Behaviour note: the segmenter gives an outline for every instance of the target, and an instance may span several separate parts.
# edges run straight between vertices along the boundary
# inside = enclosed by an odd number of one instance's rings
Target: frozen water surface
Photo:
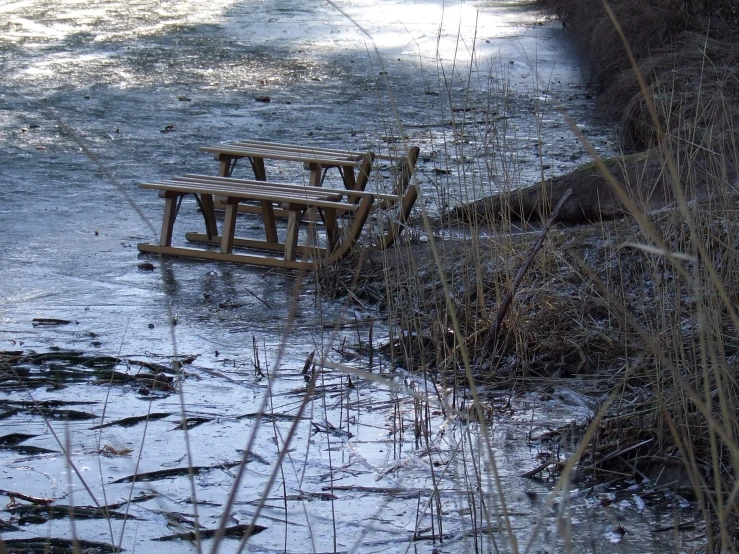
[[[219,141],[249,138],[385,151],[400,147],[404,140],[422,146],[418,175],[429,211],[509,185],[522,185],[575,167],[583,153],[555,106],[565,105],[597,147],[607,152],[612,133],[600,122],[584,84],[578,60],[560,28],[520,2],[360,1],[89,1],[6,1],[0,7],[0,169],[2,248],[0,261],[0,338],[4,350],[53,352],[58,349],[125,358],[114,369],[131,380],[146,363],[170,366],[174,354],[196,356],[176,385],[183,395],[150,391],[134,381],[110,385],[101,375],[72,380],[64,387],[5,388],[0,396],[3,405],[2,436],[24,433],[32,436],[19,444],[50,450],[46,453],[6,448],[0,451],[0,489],[56,499],[56,505],[118,505],[130,519],[23,518],[8,505],[1,519],[22,525],[2,538],[76,536],[141,552],[197,551],[188,541],[155,542],[151,539],[191,529],[196,514],[203,529],[249,523],[265,498],[257,523],[268,528],[247,541],[249,551],[456,552],[476,550],[527,551],[564,551],[569,539],[577,552],[670,552],[671,540],[648,532],[672,522],[635,500],[605,508],[582,491],[571,494],[571,504],[547,502],[550,484],[521,478],[543,446],[529,439],[554,426],[588,418],[593,401],[565,389],[550,401],[502,395],[488,431],[496,462],[488,458],[480,429],[439,409],[435,386],[380,359],[350,356],[353,347],[368,342],[368,318],[376,318],[374,339],[382,335],[382,315],[327,300],[291,273],[212,263],[139,257],[135,243],[156,238],[163,203],[136,184],[185,172],[215,173],[215,163],[196,148]],[[307,355],[317,351],[316,391],[297,420],[307,384],[301,371]],[[244,476],[229,514],[222,513],[241,458],[255,429]],[[301,169],[278,165],[268,168],[281,179],[305,179]],[[127,476],[170,469],[175,473],[131,485]],[[56,402],[91,419],[70,419],[61,412],[38,412]],[[194,205],[184,202],[179,222],[200,222]],[[33,327],[33,318],[64,318],[68,325]],[[149,414],[153,417],[122,427],[120,419]],[[237,551],[239,541],[228,537],[219,551]],[[192,481],[180,471],[189,464],[201,468]],[[32,372],[61,371],[48,363],[31,367]],[[137,268],[144,259],[155,262],[154,272]],[[256,415],[263,405],[270,416],[257,425]],[[255,344],[263,377],[253,369]],[[485,140],[495,131],[495,153]],[[622,521],[627,534],[614,533]],[[187,442],[181,427],[187,417]],[[262,94],[272,102],[254,102]]]

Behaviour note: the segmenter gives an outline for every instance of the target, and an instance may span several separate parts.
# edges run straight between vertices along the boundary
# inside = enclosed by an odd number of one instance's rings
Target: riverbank
[[[622,147],[644,153],[603,161],[596,154],[587,135],[580,138],[597,160],[590,167],[542,182],[574,187],[586,185],[592,197],[587,218],[595,223],[554,230],[515,289],[516,279],[556,198],[545,185],[531,188],[532,198],[512,190],[494,200],[473,203],[436,229],[427,226],[402,255],[389,253],[373,262],[394,276],[381,288],[374,277],[367,281],[374,297],[384,296],[398,330],[388,349],[404,366],[423,367],[465,395],[474,395],[474,388],[540,387],[564,380],[606,394],[599,412],[581,432],[574,455],[561,468],[566,481],[575,464],[598,477],[632,486],[630,479],[682,491],[694,502],[698,524],[691,548],[715,552],[734,551],[737,540],[737,471],[739,467],[738,304],[739,220],[735,214],[737,151],[736,25],[733,2],[712,3],[690,10],[678,2],[613,2],[613,9],[634,52],[646,89],[642,89],[614,26],[598,3],[561,1],[555,4],[565,27],[590,55],[593,88],[619,121]],[[490,328],[509,294],[514,297],[492,350]],[[593,185],[609,195],[606,199],[592,193]],[[366,288],[360,281],[356,294],[361,298]],[[614,213],[597,213],[606,204]]]

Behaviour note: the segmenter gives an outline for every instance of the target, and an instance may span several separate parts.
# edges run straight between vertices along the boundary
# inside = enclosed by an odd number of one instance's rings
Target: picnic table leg
[[[251,161],[256,180],[261,181],[267,181],[266,172],[263,158],[256,157],[252,157]]]
[[[355,190],[356,184],[354,169],[351,167],[344,167],[342,173],[343,180],[346,190]]]
[[[293,204],[290,204],[287,209],[288,213],[287,232],[285,240],[285,261],[294,261],[296,257],[300,223],[303,217],[305,210],[305,206],[297,206]]]
[[[321,186],[322,166],[316,163],[310,163],[309,168],[310,172],[309,185],[314,186]]]
[[[265,229],[266,240],[270,243],[278,243],[277,233],[275,223],[273,204],[269,201],[262,201],[261,204],[263,221]],[[259,181],[267,181],[264,159],[259,157],[252,157],[251,160],[252,167],[255,175],[255,179]]]
[[[210,236],[216,236],[218,235],[213,197],[212,195],[201,194],[201,201],[202,207],[205,213],[206,225],[208,227],[207,234]],[[218,176],[225,177],[231,177],[233,157],[225,154],[216,154],[215,158],[219,163],[219,167]]]
[[[320,187],[322,184],[322,174],[323,168],[320,164],[316,163],[309,163],[308,168],[310,171],[309,186],[313,186]],[[309,214],[309,218],[314,221],[318,219],[318,213],[317,208],[313,207],[308,210]]]
[[[216,159],[220,162],[218,175],[222,177],[230,177],[232,170],[232,163],[233,157],[225,154],[216,155]]]
[[[266,240],[270,243],[278,243],[278,239],[275,222],[274,209],[271,201],[261,201],[263,222],[265,229]]]
[[[225,200],[226,208],[222,234],[221,247],[221,252],[225,254],[231,254],[233,247],[236,221],[236,217],[238,213],[238,200],[233,198],[226,198]]]
[[[165,205],[159,245],[167,247],[171,246],[173,228],[177,213],[177,202],[180,195],[176,193],[166,192],[161,194],[165,199]]]
[[[331,208],[326,208],[324,211],[324,217],[328,246],[327,250],[329,254],[334,251],[338,243],[338,238],[337,213],[335,209]]]
[[[203,212],[206,225],[206,234],[210,237],[218,235],[217,223],[216,218],[213,196],[209,194],[201,194],[200,202]]]

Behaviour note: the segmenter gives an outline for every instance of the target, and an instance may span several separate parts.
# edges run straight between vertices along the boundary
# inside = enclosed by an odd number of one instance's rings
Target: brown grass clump
[[[739,507],[736,493],[739,434],[739,281],[739,216],[728,196],[706,204],[692,206],[690,223],[675,209],[652,214],[650,223],[665,242],[665,251],[650,246],[652,240],[629,219],[554,231],[518,290],[504,323],[504,339],[492,357],[482,350],[484,339],[518,268],[536,237],[536,233],[498,236],[438,243],[442,267],[439,272],[427,245],[418,245],[394,259],[391,255],[384,258],[385,270],[395,276],[384,284],[395,332],[388,349],[400,366],[428,370],[463,397],[467,384],[463,352],[467,352],[476,383],[498,388],[542,386],[568,378],[567,385],[615,396],[603,419],[593,421],[597,431],[589,441],[579,465],[591,475],[612,480],[614,475],[651,479],[658,488],[679,489],[696,502],[712,531],[706,535],[709,551],[724,551],[739,538],[734,533]],[[377,274],[371,274],[357,289],[377,287]],[[441,278],[446,280],[451,298],[443,298]],[[453,331],[453,317],[459,322],[459,335]]]
[[[735,131],[739,122],[739,15],[735,1],[615,0],[610,4],[637,60],[632,68],[619,34],[600,0],[553,0],[567,28],[581,40],[593,67],[594,83],[621,120],[624,143],[649,152],[607,160],[593,159],[593,163],[558,179],[463,206],[454,211],[456,228],[444,230],[456,238],[434,238],[427,224],[422,235],[389,251],[370,253],[353,289],[340,290],[358,301],[386,307],[391,336],[386,349],[396,366],[433,373],[455,407],[469,403],[477,387],[520,389],[560,383],[593,394],[603,407],[568,454],[588,475],[610,480],[640,479],[658,489],[688,490],[701,514],[698,551],[737,552],[739,537],[739,280],[738,146]],[[538,236],[538,226],[561,196],[573,188],[575,195],[563,211],[565,220],[597,222],[553,231],[515,291],[513,285]],[[488,338],[507,295],[514,297],[492,349]]]
[[[739,116],[739,7],[734,0],[706,0],[701,2],[682,0],[612,0],[609,4],[622,27],[654,100],[667,135],[709,148],[733,142]],[[555,8],[565,26],[582,48],[590,64],[593,84],[599,93],[604,107],[621,122],[623,144],[629,148],[644,149],[654,146],[656,139],[654,126],[651,121],[632,66],[618,34],[600,1],[566,0],[542,0],[542,4]]]

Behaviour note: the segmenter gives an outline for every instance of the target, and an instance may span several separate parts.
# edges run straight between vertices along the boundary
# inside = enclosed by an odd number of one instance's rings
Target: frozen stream
[[[673,552],[671,533],[653,535],[650,530],[671,525],[675,513],[655,514],[629,495],[602,507],[600,493],[573,492],[571,502],[547,502],[551,484],[520,478],[546,446],[530,439],[549,429],[590,416],[592,400],[562,388],[550,398],[497,396],[490,433],[496,464],[488,457],[478,428],[441,411],[433,384],[402,370],[393,371],[375,354],[373,366],[351,349],[368,341],[367,319],[383,316],[326,300],[290,273],[220,264],[139,257],[135,243],[156,238],[163,202],[137,183],[184,173],[215,173],[215,163],[196,148],[214,142],[250,138],[387,152],[407,142],[421,146],[418,177],[431,213],[504,186],[517,186],[576,167],[584,155],[555,106],[564,105],[598,148],[608,153],[611,131],[600,123],[573,51],[559,26],[514,0],[442,4],[438,1],[227,0],[195,1],[7,0],[0,4],[0,229],[0,351],[78,352],[128,358],[114,369],[132,376],[142,367],[129,360],[168,365],[175,354],[198,356],[186,368],[180,396],[127,383],[104,386],[92,376],[66,382],[66,386],[6,387],[0,393],[2,437],[26,433],[20,447],[0,449],[0,489],[56,500],[58,506],[114,505],[135,520],[25,517],[11,504],[0,513],[3,540],[73,536],[138,552],[196,552],[190,541],[152,542],[156,538],[191,530],[196,512],[203,529],[216,529],[260,407],[271,413],[258,427],[235,502],[225,516],[226,526],[250,524],[262,498],[267,498],[256,523],[267,528],[249,539],[247,550],[299,552],[423,552],[510,551],[643,552]],[[302,364],[312,350],[319,361],[315,391],[287,443],[307,386]],[[127,476],[188,467],[204,467],[192,480],[178,472],[131,485]],[[45,401],[91,416],[71,421],[37,409]],[[69,320],[67,325],[33,326],[38,318]],[[119,420],[149,413],[157,417],[123,426]],[[219,551],[237,552],[238,540],[226,538]],[[28,366],[32,375],[54,370],[49,364]],[[155,271],[141,271],[138,263],[153,260]],[[254,369],[254,344],[259,352],[261,375]],[[276,166],[285,179],[305,178]],[[193,206],[183,205],[183,217],[196,217]],[[492,482],[496,472],[502,485],[502,499]],[[376,380],[353,374],[369,368]],[[187,441],[179,428],[188,417]]]

